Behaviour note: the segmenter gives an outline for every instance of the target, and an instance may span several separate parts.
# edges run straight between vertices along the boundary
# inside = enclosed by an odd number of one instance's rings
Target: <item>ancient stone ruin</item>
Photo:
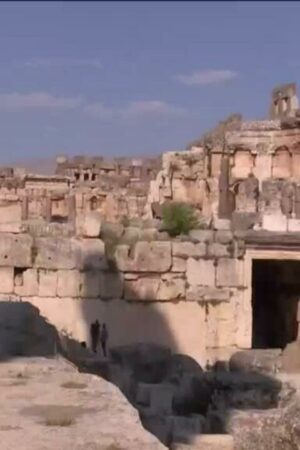
[[[272,94],[271,119],[248,122],[236,114],[184,150],[164,153],[160,158],[149,160],[120,159],[109,162],[101,158],[58,158],[56,175],[51,176],[33,175],[16,168],[2,168],[0,174],[0,292],[2,302],[26,302],[39,310],[40,315],[56,329],[60,337],[90,344],[90,325],[96,319],[107,324],[112,361],[99,363],[98,372],[117,384],[139,411],[145,426],[156,434],[164,444],[180,443],[189,435],[227,433],[234,420],[226,424],[218,419],[222,403],[228,410],[230,402],[224,393],[232,391],[232,379],[216,378],[212,368],[247,370],[267,369],[268,377],[249,381],[239,381],[240,401],[234,396],[232,407],[248,404],[244,393],[256,384],[267,395],[252,402],[253,408],[276,407],[282,401],[276,397],[280,389],[269,380],[270,373],[298,371],[300,367],[300,308],[300,123],[295,85],[287,85],[275,89]],[[197,217],[198,227],[173,238],[166,232],[162,218],[163,205],[181,203],[191,205]],[[232,438],[223,436],[219,441],[204,437],[192,448],[232,449]],[[1,346],[1,354],[24,355],[23,344],[12,334],[11,340]],[[199,393],[200,404],[191,401],[195,392]],[[84,367],[96,371],[94,362]]]

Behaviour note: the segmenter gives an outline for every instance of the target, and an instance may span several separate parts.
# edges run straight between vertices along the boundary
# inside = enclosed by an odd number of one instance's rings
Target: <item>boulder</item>
[[[229,362],[229,366],[231,371],[246,372],[258,372],[270,374],[275,374],[280,370],[281,366],[281,355],[282,351],[279,349],[255,349],[251,350],[248,350],[236,352],[231,358]]]

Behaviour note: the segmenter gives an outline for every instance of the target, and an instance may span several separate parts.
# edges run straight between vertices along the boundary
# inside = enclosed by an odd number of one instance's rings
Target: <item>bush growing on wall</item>
[[[176,202],[171,202],[163,205],[162,215],[164,226],[169,235],[173,237],[182,234],[187,234],[191,230],[198,227],[198,221],[195,215],[195,211],[190,205],[182,203]]]

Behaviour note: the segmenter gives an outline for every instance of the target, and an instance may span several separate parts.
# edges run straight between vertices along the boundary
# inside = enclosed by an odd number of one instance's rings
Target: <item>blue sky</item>
[[[183,148],[189,142],[232,112],[241,112],[245,118],[264,118],[267,114],[271,89],[277,84],[299,80],[300,3],[283,2],[165,2],[77,2],[1,3],[0,8],[0,163],[35,157],[42,158],[59,154],[128,155],[149,155],[164,151]]]

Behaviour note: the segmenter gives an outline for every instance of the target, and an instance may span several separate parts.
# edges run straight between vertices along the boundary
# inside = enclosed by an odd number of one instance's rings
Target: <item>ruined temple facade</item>
[[[50,177],[26,174],[20,169],[3,168],[0,173],[0,292],[3,299],[30,301],[61,332],[79,341],[89,341],[89,325],[96,317],[109,326],[111,346],[141,342],[149,342],[166,345],[176,353],[188,354],[202,365],[227,359],[239,349],[262,348],[284,348],[299,340],[300,258],[300,133],[295,86],[290,85],[275,89],[272,98],[272,119],[248,122],[236,117],[202,139],[194,142],[184,151],[167,152],[156,160],[119,160],[108,163],[98,158],[57,159],[57,174]],[[171,239],[161,228],[161,206],[170,201],[189,203],[198,215],[199,227],[188,234]],[[275,106],[284,95],[287,106]]]

